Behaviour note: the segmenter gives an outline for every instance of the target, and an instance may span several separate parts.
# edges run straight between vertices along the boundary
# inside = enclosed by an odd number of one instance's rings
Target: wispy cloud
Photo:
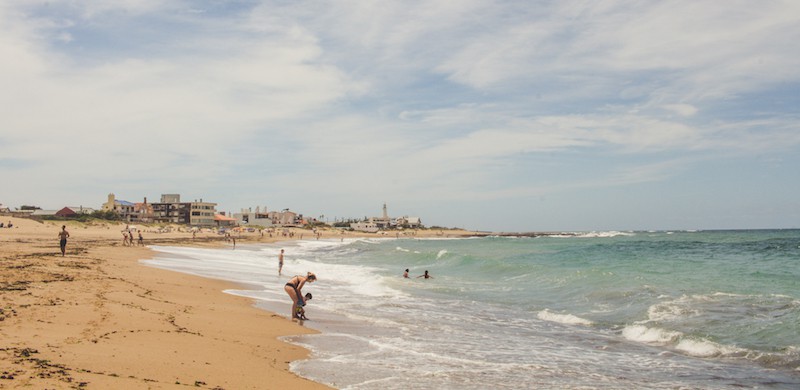
[[[530,197],[579,197],[589,189],[679,187],[689,173],[711,168],[717,159],[749,161],[755,156],[774,155],[791,160],[800,145],[797,110],[800,56],[795,47],[800,37],[800,5],[790,1],[747,2],[677,1],[666,2],[502,1],[424,1],[396,2],[324,1],[311,4],[273,1],[234,2],[128,0],[115,2],[53,1],[44,4],[13,0],[0,4],[0,156],[0,175],[14,183],[15,194],[3,193],[3,203],[83,203],[125,190],[134,198],[172,191],[218,201],[224,210],[264,203],[277,208],[340,208],[340,214],[364,215],[364,209],[394,199],[417,211],[441,217],[441,201],[450,199],[471,210],[470,227],[482,228],[481,202],[508,202],[507,217],[526,213],[517,206]]]

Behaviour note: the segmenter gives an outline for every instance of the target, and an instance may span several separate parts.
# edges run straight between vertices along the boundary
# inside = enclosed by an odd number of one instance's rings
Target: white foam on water
[[[291,303],[282,287],[292,275],[314,272],[320,281],[304,285],[303,291],[315,294],[309,309],[313,320],[307,325],[323,330],[322,334],[292,338],[309,342],[306,346],[313,351],[311,360],[291,363],[300,375],[327,375],[341,388],[486,388],[487,384],[514,383],[519,388],[593,387],[588,376],[607,375],[608,388],[646,388],[657,378],[659,386],[649,388],[678,388],[695,379],[705,380],[706,367],[718,367],[719,357],[738,356],[741,350],[705,340],[691,327],[698,319],[697,312],[728,313],[727,296],[713,293],[671,297],[669,292],[657,291],[657,302],[646,301],[634,318],[646,321],[623,320],[619,322],[609,316],[597,322],[568,313],[583,313],[587,310],[536,303],[531,305],[552,308],[538,311],[519,310],[510,303],[491,301],[497,285],[510,292],[509,280],[524,279],[531,270],[525,267],[520,274],[470,284],[468,278],[442,272],[434,280],[404,279],[394,272],[394,259],[404,259],[421,246],[427,258],[415,257],[418,262],[455,258],[440,245],[420,245],[418,241],[388,241],[382,239],[370,239],[291,242],[232,250],[170,248],[161,265],[170,262],[182,271],[252,283],[263,288],[251,290],[230,290],[225,292],[253,298],[280,313],[287,311]],[[286,248],[284,276],[277,276],[277,258],[280,248]],[[667,383],[675,371],[687,373],[687,378]],[[481,282],[493,287],[484,295],[477,294],[475,286],[484,287]],[[793,309],[796,299],[786,297],[781,304]],[[446,244],[459,253],[470,253],[459,246]],[[654,355],[653,350],[669,351],[668,355]],[[536,373],[518,367],[537,367]],[[711,358],[708,362],[694,357]]]
[[[546,309],[538,312],[537,317],[542,320],[546,321],[553,322],[570,325],[580,325],[587,326],[594,325],[592,321],[570,314],[563,314],[553,313]]]
[[[741,355],[747,352],[747,350],[731,346],[722,345],[702,338],[688,337],[680,332],[641,325],[631,325],[624,328],[622,332],[623,337],[629,340],[650,345],[665,346],[673,348],[678,351],[689,356],[707,358]]]
[[[678,341],[683,334],[679,332],[657,328],[653,328],[642,325],[628,325],[622,331],[623,337],[629,340],[642,343],[657,345],[668,345]]]
[[[686,318],[698,315],[699,311],[691,307],[690,303],[688,298],[684,297],[677,300],[672,300],[659,303],[652,305],[648,308],[648,317],[649,321],[668,321],[680,318]]]
[[[685,353],[688,355],[698,357],[715,357],[741,353],[745,350],[734,347],[721,345],[717,343],[702,339],[696,339],[684,338],[679,341],[675,347],[676,349]]]

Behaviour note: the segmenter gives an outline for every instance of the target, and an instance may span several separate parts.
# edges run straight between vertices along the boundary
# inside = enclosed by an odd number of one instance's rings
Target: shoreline
[[[283,341],[279,337],[317,333],[284,317],[257,307],[254,300],[223,292],[241,287],[235,283],[147,266],[139,262],[154,257],[155,251],[147,247],[121,245],[123,224],[62,221],[39,221],[11,217],[14,227],[0,229],[0,298],[0,388],[131,388],[164,389],[192,387],[215,389],[272,388],[327,389],[331,387],[297,376],[288,369],[291,362],[308,358],[310,351]],[[145,230],[145,245],[208,247],[234,246],[222,236],[201,232],[195,239],[190,232],[155,233]],[[294,229],[294,237],[261,236],[257,233],[236,233],[236,241],[244,245],[316,238],[309,230]],[[427,237],[468,237],[475,232],[457,231],[424,231],[404,234],[402,238]],[[394,238],[390,235],[329,231],[323,230],[321,239],[364,237]],[[59,252],[57,235],[63,223],[70,233],[65,258]]]

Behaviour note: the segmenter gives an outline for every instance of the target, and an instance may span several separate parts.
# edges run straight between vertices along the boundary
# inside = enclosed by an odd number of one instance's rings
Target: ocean
[[[226,292],[253,298],[257,306],[289,317],[291,301],[282,288],[292,275],[314,272],[319,280],[302,289],[315,297],[307,304],[305,326],[319,330],[321,334],[286,337],[288,341],[312,350],[312,358],[290,365],[296,374],[342,389],[742,389],[800,389],[800,230],[755,230],[749,231],[602,232],[532,237],[490,237],[458,239],[360,239],[300,241],[219,249],[155,246],[156,257],[142,262],[152,266],[240,283],[243,288]],[[279,249],[286,249],[284,276],[276,275]],[[433,279],[416,278],[427,270]],[[410,269],[411,279],[402,278],[403,270]]]

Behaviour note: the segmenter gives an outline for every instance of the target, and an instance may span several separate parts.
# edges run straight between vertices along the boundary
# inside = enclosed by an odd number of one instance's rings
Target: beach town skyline
[[[800,3],[785,1],[720,5],[712,1],[674,1],[669,3],[540,1],[392,2],[388,3],[324,2],[314,6],[274,1],[211,1],[37,2],[10,0],[0,4],[0,102],[0,201],[14,208],[28,203],[45,208],[91,203],[114,191],[123,200],[164,192],[215,201],[219,210],[232,211],[261,204],[286,206],[313,216],[368,216],[384,202],[402,214],[422,216],[427,226],[447,226],[486,231],[551,231],[796,228],[800,219],[796,167],[800,165],[799,89]]]
[[[113,220],[130,224],[176,224],[197,227],[221,227],[248,226],[271,227],[303,227],[321,224],[374,232],[378,230],[412,228],[425,228],[420,217],[399,214],[389,215],[388,205],[384,202],[380,215],[366,213],[361,217],[347,216],[330,216],[305,214],[301,211],[293,211],[289,208],[270,208],[266,206],[244,207],[236,211],[218,210],[216,202],[199,199],[181,199],[181,194],[163,194],[155,200],[143,197],[141,202],[131,201],[117,198],[113,192],[107,195],[107,201],[98,206],[91,203],[82,203],[78,205],[65,205],[54,207],[42,207],[30,204],[12,207],[0,203],[0,215],[9,215],[19,217],[31,217],[37,219],[67,219],[88,216],[104,219],[109,217],[109,212],[114,214]],[[431,228],[444,228],[439,226],[427,226]]]

